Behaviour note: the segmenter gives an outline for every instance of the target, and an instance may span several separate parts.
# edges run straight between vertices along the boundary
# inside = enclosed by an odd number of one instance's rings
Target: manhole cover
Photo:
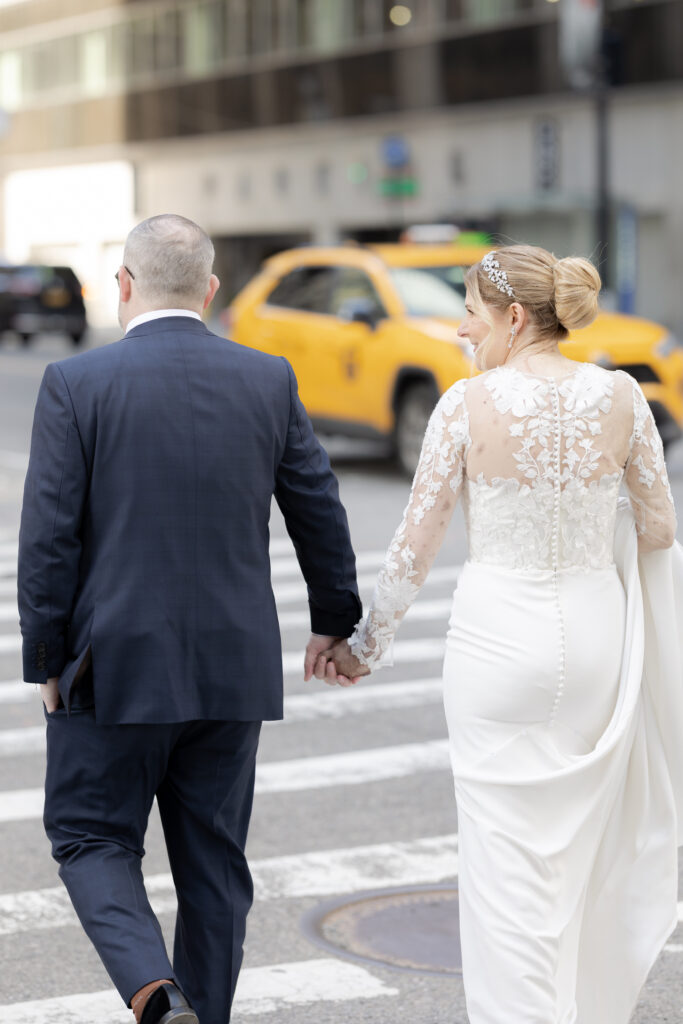
[[[303,928],[310,939],[330,951],[361,961],[378,961],[395,967],[422,972],[454,974],[462,973],[458,911],[458,890],[454,885],[436,888],[414,887],[369,893],[317,907],[304,918]]]

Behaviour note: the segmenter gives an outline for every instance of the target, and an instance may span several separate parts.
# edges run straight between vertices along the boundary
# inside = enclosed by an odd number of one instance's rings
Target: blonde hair
[[[510,245],[495,249],[495,258],[505,273],[514,298],[503,292],[490,280],[480,262],[470,267],[465,276],[465,282],[477,315],[493,328],[493,324],[487,306],[503,312],[515,301],[522,305],[536,329],[537,337],[562,340],[568,337],[570,331],[587,326],[594,320],[598,310],[598,298],[601,287],[600,275],[590,261],[581,257],[568,257],[559,259],[543,248],[529,245]]]

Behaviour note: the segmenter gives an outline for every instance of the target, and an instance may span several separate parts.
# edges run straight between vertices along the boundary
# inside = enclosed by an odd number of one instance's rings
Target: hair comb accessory
[[[481,261],[481,267],[487,275],[489,279],[496,287],[500,292],[505,293],[512,298],[515,298],[513,291],[509,283],[505,270],[501,269],[499,261],[495,259],[496,251],[492,250],[483,257]]]

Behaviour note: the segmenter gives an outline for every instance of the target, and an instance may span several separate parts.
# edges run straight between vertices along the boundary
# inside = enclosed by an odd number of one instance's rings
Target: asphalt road
[[[277,509],[273,517],[273,575],[282,624],[287,703],[287,721],[264,728],[249,850],[258,894],[249,925],[244,971],[233,1020],[243,1023],[257,1018],[267,1024],[409,1024],[466,1024],[462,982],[457,975],[421,973],[339,958],[312,941],[305,917],[332,899],[400,886],[457,884],[457,818],[444,745],[446,730],[438,689],[442,645],[457,568],[467,555],[461,514],[455,517],[432,574],[397,640],[395,665],[351,691],[330,690],[316,681],[304,684],[299,666],[307,631],[306,603],[301,578]],[[45,363],[72,353],[60,339],[44,339],[25,352],[8,340],[0,345],[0,1021],[4,1024],[81,1024],[96,1020],[111,1024],[133,1019],[110,995],[111,984],[72,916],[58,881],[40,819],[40,789],[44,773],[44,724],[39,698],[32,687],[19,686],[20,658],[14,601],[16,538],[33,405]],[[351,525],[364,601],[369,599],[376,570],[408,496],[408,484],[376,451],[336,440],[329,445]],[[652,972],[634,1019],[638,1024],[680,1021],[683,1017],[683,927],[679,926]],[[173,925],[173,900],[159,823],[154,814],[147,837],[145,871],[170,944]],[[683,521],[683,444],[669,456],[673,491]]]

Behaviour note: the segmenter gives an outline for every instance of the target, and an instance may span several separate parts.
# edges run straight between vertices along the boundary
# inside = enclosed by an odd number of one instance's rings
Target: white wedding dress
[[[505,366],[454,384],[441,399],[430,421],[408,506],[381,570],[371,609],[350,640],[354,653],[372,667],[387,661],[396,628],[426,577],[462,491],[470,551],[455,592],[444,666],[444,695],[458,811],[460,928],[466,1001],[471,1024],[627,1024],[649,970],[677,922],[677,846],[683,842],[683,551],[673,541],[676,523],[659,436],[641,389],[628,375],[583,363],[562,378],[539,377]],[[631,502],[618,497],[623,480]]]

